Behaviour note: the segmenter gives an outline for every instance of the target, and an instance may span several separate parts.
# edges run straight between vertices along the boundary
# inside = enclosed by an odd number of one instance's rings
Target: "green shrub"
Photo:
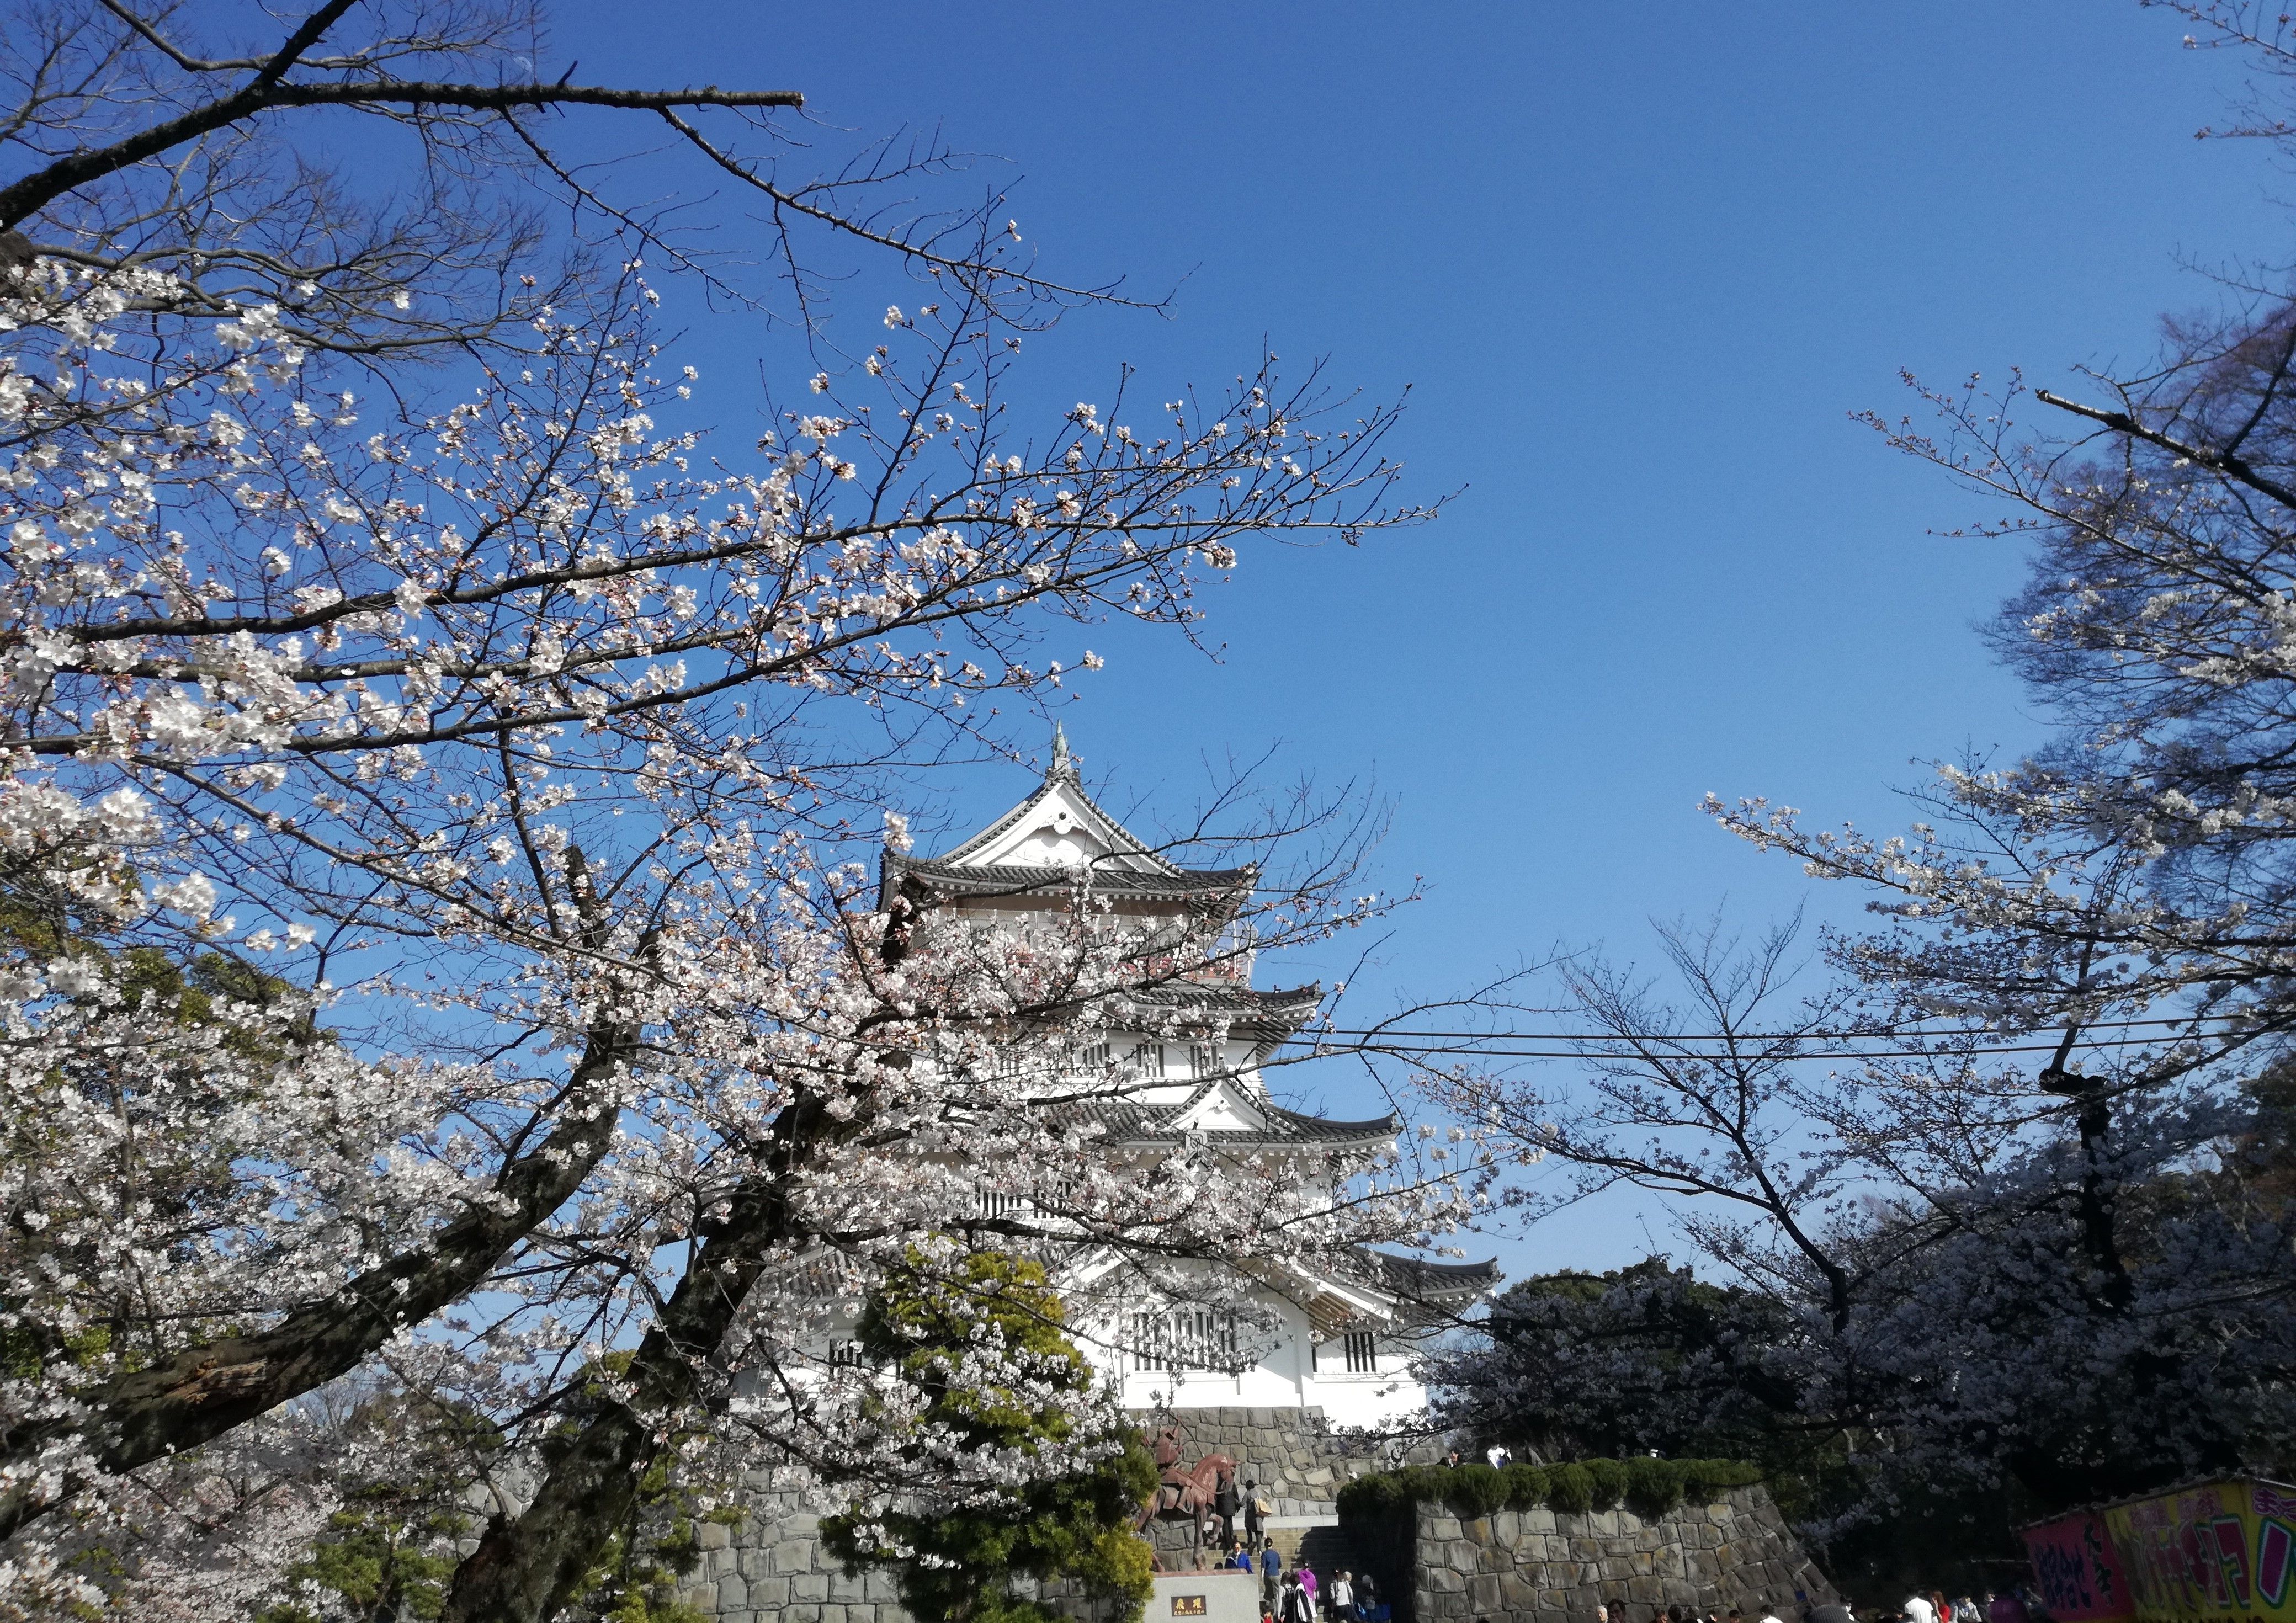
[[[1500,1509],[1528,1510],[1544,1504],[1558,1512],[1578,1514],[1622,1503],[1643,1516],[1656,1518],[1685,1502],[1710,1504],[1729,1488],[1761,1482],[1761,1470],[1749,1463],[1726,1460],[1666,1460],[1645,1456],[1623,1462],[1602,1459],[1553,1465],[1513,1464],[1500,1470],[1479,1463],[1456,1466],[1417,1465],[1359,1478],[1341,1487],[1337,1496],[1341,1517],[1351,1521],[1422,1504],[1441,1504],[1464,1518],[1484,1517]]]
[[[1508,1465],[1502,1473],[1506,1480],[1508,1490],[1506,1504],[1508,1508],[1520,1511],[1536,1508],[1545,1503],[1549,1490],[1549,1475],[1544,1467],[1528,1463],[1516,1463]]]
[[[1689,1460],[1679,1462],[1684,1472],[1683,1497],[1694,1504],[1714,1504],[1729,1488],[1751,1485],[1763,1480],[1759,1468],[1746,1462],[1726,1460]]]
[[[1399,1473],[1404,1491],[1412,1502],[1440,1503],[1447,1497],[1449,1468],[1433,1465],[1418,1465],[1406,1468]]]
[[[1447,1471],[1448,1480],[1444,1497],[1449,1507],[1461,1517],[1470,1519],[1487,1516],[1507,1504],[1511,1488],[1501,1471],[1486,1463],[1464,1463]]]
[[[1620,1504],[1628,1491],[1628,1469],[1616,1460],[1595,1458],[1583,1462],[1593,1485],[1593,1509],[1607,1510]]]
[[[1585,1464],[1567,1463],[1548,1468],[1549,1483],[1547,1503],[1555,1511],[1569,1513],[1585,1513],[1592,1508],[1595,1491],[1592,1476]]]
[[[1640,1516],[1653,1519],[1663,1515],[1683,1502],[1687,1477],[1686,1463],[1644,1455],[1628,1460],[1624,1467],[1626,1501]]]

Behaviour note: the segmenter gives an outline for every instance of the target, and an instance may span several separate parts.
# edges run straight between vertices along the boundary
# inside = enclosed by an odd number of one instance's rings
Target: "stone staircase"
[[[1295,1564],[1305,1564],[1316,1573],[1320,1584],[1327,1590],[1332,1578],[1341,1570],[1359,1574],[1365,1568],[1350,1545],[1342,1528],[1333,1524],[1298,1529],[1301,1536],[1296,1555],[1286,1557]]]
[[[1283,1556],[1286,1571],[1305,1564],[1317,1575],[1319,1592],[1327,1595],[1332,1579],[1342,1570],[1359,1576],[1366,1570],[1365,1563],[1350,1543],[1343,1529],[1336,1524],[1279,1527],[1269,1529],[1269,1538]]]

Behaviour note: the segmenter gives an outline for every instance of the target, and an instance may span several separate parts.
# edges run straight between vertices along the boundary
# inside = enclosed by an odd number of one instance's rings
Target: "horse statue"
[[[1215,1512],[1223,1485],[1233,1486],[1238,1467],[1236,1460],[1225,1453],[1214,1452],[1201,1456],[1193,1470],[1182,1470],[1178,1462],[1183,1457],[1181,1434],[1175,1426],[1159,1430],[1152,1442],[1152,1453],[1160,1471],[1159,1483],[1136,1520],[1136,1531],[1146,1536],[1151,1523],[1159,1518],[1185,1516],[1191,1527],[1191,1541],[1201,1563],[1203,1545],[1201,1529],[1207,1512]]]

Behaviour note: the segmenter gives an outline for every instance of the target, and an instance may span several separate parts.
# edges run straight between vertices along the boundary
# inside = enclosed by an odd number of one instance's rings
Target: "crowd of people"
[[[1267,1529],[1274,1506],[1248,1479],[1238,1491],[1232,1475],[1222,1482],[1214,1507],[1199,1529],[1199,1565],[1208,1552],[1226,1552],[1220,1564],[1259,1578],[1263,1605],[1261,1623],[1390,1623],[1393,1612],[1371,1574],[1337,1570],[1326,1586],[1308,1564],[1289,1567]],[[1872,1623],[2050,1623],[2046,1611],[2028,1591],[1988,1591],[1951,1600],[1942,1591],[1915,1592],[1897,1608],[1881,1611]],[[1597,1604],[1594,1623],[1787,1623],[1771,1602],[1763,1599],[1750,1613],[1739,1608],[1718,1611],[1680,1604],[1650,1607],[1644,1619],[1621,1600]],[[1859,1623],[1849,1603],[1833,1602],[1804,1608],[1793,1623]],[[1503,1450],[1493,1449],[1491,1463],[1502,1466],[1508,1462]],[[1461,1456],[1454,1451],[1445,1463],[1456,1465]]]
[[[1898,1608],[1882,1612],[1875,1623],[2046,1623],[2046,1612],[2031,1593],[2013,1589],[1998,1591],[1988,1589],[1978,1595],[1949,1600],[1940,1590],[1912,1594]]]
[[[1679,1604],[1650,1607],[1648,1623],[1784,1623],[1771,1604],[1767,1599],[1758,1603],[1751,1620],[1741,1608],[1730,1608],[1726,1612]],[[1608,1603],[1596,1605],[1595,1623],[1632,1623],[1632,1613],[1624,1603]],[[1837,1623],[1837,1619],[1813,1618],[1807,1623]]]
[[[1326,1586],[1307,1563],[1287,1568],[1281,1552],[1264,1532],[1252,1541],[1235,1540],[1226,1565],[1259,1575],[1261,1584],[1264,1623],[1389,1623],[1393,1614],[1371,1574],[1338,1570]]]
[[[1914,1594],[1897,1608],[1880,1611],[1873,1623],[2049,1623],[2046,1612],[2028,1591],[1988,1589],[1978,1595],[1950,1600],[1940,1591]],[[1767,1599],[1757,1605],[1751,1616],[1734,1607],[1725,1611],[1679,1605],[1650,1608],[1645,1623],[1786,1623]],[[1860,1623],[1849,1604],[1834,1601],[1804,1608],[1796,1623]],[[1638,1609],[1632,1611],[1621,1602],[1597,1605],[1594,1623],[1641,1623]]]
[[[1371,1574],[1339,1571],[1325,1586],[1308,1565],[1287,1568],[1275,1545],[1261,1531],[1233,1542],[1225,1565],[1260,1576],[1263,1599],[1262,1623],[1389,1623],[1393,1614]],[[1897,1608],[1881,1611],[1873,1623],[2047,1623],[2046,1614],[2030,1595],[2014,1590],[1987,1592],[1950,1601],[1942,1592],[1916,1593]],[[1751,1612],[1735,1607],[1725,1611],[1677,1604],[1650,1607],[1645,1620],[1623,1602],[1598,1604],[1593,1623],[1787,1623],[1774,1604],[1764,1599]],[[1849,1603],[1836,1602],[1804,1608],[1797,1623],[1859,1623]]]

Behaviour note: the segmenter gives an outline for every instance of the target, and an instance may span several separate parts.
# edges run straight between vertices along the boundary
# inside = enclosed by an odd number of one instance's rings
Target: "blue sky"
[[[1461,492],[1439,524],[1350,550],[1248,554],[1234,586],[1210,598],[1217,664],[1167,637],[1095,633],[1109,665],[1066,714],[1070,735],[1116,807],[1187,808],[1205,761],[1280,746],[1285,770],[1377,782],[1397,813],[1382,860],[1430,889],[1384,952],[1392,986],[1436,993],[1562,940],[1641,951],[1650,916],[1727,910],[1754,926],[1808,900],[1814,917],[1854,918],[1857,903],[1716,833],[1694,810],[1701,793],[1767,794],[1828,819],[1902,822],[1889,790],[1919,775],[1916,758],[2024,746],[2040,727],[1971,633],[2015,579],[2013,548],[1929,536],[1981,511],[1939,477],[1892,455],[1850,412],[1910,409],[1898,368],[1942,382],[2021,365],[2041,381],[2148,352],[2157,314],[2215,299],[2195,266],[2285,258],[2287,184],[2259,145],[2193,140],[2241,88],[2239,61],[2179,48],[2177,20],[2114,0],[1701,6],[748,6],[705,2],[655,10],[582,4],[559,9],[559,47],[597,79],[800,87],[814,116],[838,128],[936,127],[1017,186],[1010,209],[1051,270],[1175,297],[1169,317],[1095,312],[1032,347],[1032,382],[1050,406],[1102,397],[1119,360],[1140,365],[1144,399],[1234,375],[1267,343],[1382,398],[1412,390],[1398,442],[1415,496]],[[1505,1247],[1512,1267],[1612,1264],[1640,1254],[1658,1225],[1619,1201]],[[986,769],[944,786],[952,821],[982,821],[1029,787],[1021,771]],[[747,365],[738,323],[696,329],[720,367]],[[1365,1103],[1337,1078],[1313,1101],[1342,1114]]]

